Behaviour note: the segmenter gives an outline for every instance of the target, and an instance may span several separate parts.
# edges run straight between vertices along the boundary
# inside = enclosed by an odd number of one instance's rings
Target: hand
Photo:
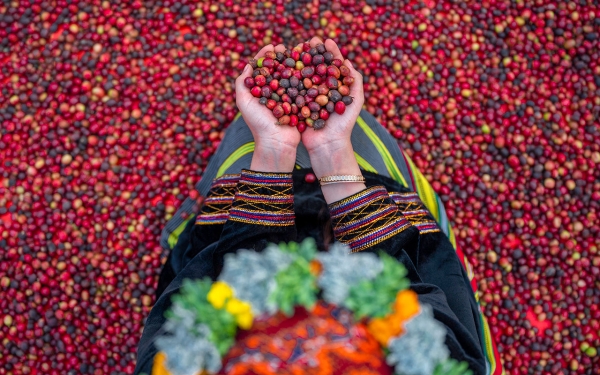
[[[333,53],[335,59],[341,59],[350,70],[354,81],[350,89],[350,96],[353,97],[353,102],[348,106],[343,114],[332,113],[323,129],[317,130],[307,129],[302,135],[302,141],[310,155],[316,153],[325,155],[341,149],[351,147],[350,139],[352,130],[359,115],[364,102],[363,81],[362,75],[355,70],[349,60],[344,59],[336,43],[332,39],[327,39],[324,44],[327,50]],[[313,47],[323,42],[318,37],[314,37],[309,43]]]
[[[292,172],[295,163],[296,151],[301,138],[300,134],[296,128],[286,125],[277,125],[277,120],[270,109],[259,103],[258,99],[251,94],[249,89],[244,85],[244,79],[252,76],[253,68],[248,63],[242,73],[236,80],[236,104],[253,135],[255,142],[255,148],[251,166],[252,170],[267,172]],[[282,44],[274,48],[271,44],[261,49],[254,58],[258,59],[264,56],[267,51],[284,52],[285,48]]]
[[[302,134],[302,141],[308,152],[313,170],[317,178],[329,175],[362,175],[361,171],[355,157],[351,142],[351,133],[364,102],[363,83],[362,75],[355,70],[349,61],[345,59],[344,64],[350,69],[354,82],[350,89],[350,94],[353,98],[353,102],[348,106],[343,114],[332,113],[323,129],[318,130],[308,129]],[[366,188],[365,183],[354,182],[327,185],[320,187],[327,203],[332,203],[362,191]],[[325,41],[326,49],[333,53],[335,59],[344,60],[339,49],[333,40],[329,39]],[[310,41],[310,45],[313,47],[323,42],[316,37]]]

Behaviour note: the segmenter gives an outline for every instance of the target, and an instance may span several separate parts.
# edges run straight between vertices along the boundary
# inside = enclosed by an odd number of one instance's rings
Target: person
[[[269,244],[314,238],[320,251],[325,251],[334,240],[347,244],[353,252],[376,252],[382,250],[399,260],[407,269],[412,289],[418,294],[420,302],[433,306],[435,319],[444,324],[447,330],[446,341],[451,357],[468,363],[474,374],[490,373],[489,359],[485,356],[484,331],[477,303],[466,272],[449,238],[449,228],[441,202],[436,202],[438,223],[417,194],[408,188],[406,180],[415,178],[410,171],[410,164],[392,137],[372,116],[362,109],[364,101],[362,77],[349,60],[344,60],[355,80],[350,93],[354,100],[342,115],[332,114],[323,130],[308,129],[301,134],[295,127],[279,125],[269,109],[259,103],[244,85],[244,78],[252,75],[252,69],[248,64],[236,81],[236,102],[241,114],[229,127],[221,144],[208,165],[197,190],[206,197],[199,212],[186,221],[177,215],[160,241],[171,249],[159,279],[156,303],[149,314],[138,348],[136,373],[151,373],[153,359],[157,352],[153,342],[165,320],[164,313],[170,306],[170,297],[179,290],[184,279],[210,277],[214,280],[222,268],[224,255],[243,248],[261,251]],[[330,39],[323,44],[338,58],[343,59],[338,46]],[[268,51],[284,51],[285,47],[268,45],[260,50],[255,59],[261,58]],[[309,41],[313,47],[322,42],[318,37]],[[184,210],[190,210],[190,202],[184,204]],[[329,179],[335,183],[318,183]]]

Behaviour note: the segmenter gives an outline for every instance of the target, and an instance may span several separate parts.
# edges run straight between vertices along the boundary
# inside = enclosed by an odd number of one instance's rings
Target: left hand
[[[296,151],[301,139],[301,135],[296,128],[288,125],[278,125],[277,120],[270,109],[259,103],[258,99],[251,94],[249,89],[244,85],[244,78],[252,77],[253,69],[248,63],[242,73],[236,80],[236,104],[253,135],[255,142],[255,149],[251,169],[267,172],[292,172],[295,163]],[[285,48],[282,44],[275,47],[268,45],[260,50],[254,58],[258,59],[264,56],[267,51],[284,52]]]

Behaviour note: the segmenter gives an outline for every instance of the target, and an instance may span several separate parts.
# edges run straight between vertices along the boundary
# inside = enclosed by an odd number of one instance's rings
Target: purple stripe
[[[274,203],[272,202],[279,203],[293,203],[294,199],[293,196],[282,196],[280,197],[274,196],[266,198],[264,197],[258,197],[253,195],[249,195],[244,193],[237,193],[236,198],[240,198],[246,201],[260,202]]]
[[[379,237],[386,235],[409,224],[406,220],[401,220],[403,221],[398,221],[391,225],[380,229],[377,231],[362,239],[355,241],[350,242],[349,246],[353,249],[361,246]]]
[[[230,217],[238,217],[271,221],[275,222],[293,220],[294,218],[294,212],[286,213],[276,213],[254,212],[250,213],[241,211],[234,209],[230,210]]]
[[[332,209],[331,210],[331,216],[334,217],[344,213],[344,211],[350,211],[355,208],[366,203],[368,203],[380,198],[384,198],[388,195],[384,188],[378,188],[369,192],[365,195],[360,197],[355,200],[352,200]]]
[[[230,197],[209,197],[205,199],[204,203],[205,205],[211,203],[211,204],[220,203],[230,203],[233,201],[234,197],[232,196]]]

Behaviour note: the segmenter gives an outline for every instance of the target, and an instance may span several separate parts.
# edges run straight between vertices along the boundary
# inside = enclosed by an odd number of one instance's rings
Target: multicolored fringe
[[[239,179],[237,192],[231,209],[229,213],[229,220],[253,224],[281,226],[295,225],[295,217],[293,205],[293,182],[291,173],[275,173],[255,172],[247,170],[243,170]]]
[[[334,234],[339,241],[348,245],[352,252],[359,252],[384,241],[408,228],[410,224],[404,217],[389,197],[385,188],[381,186],[375,186],[344,199],[329,206],[332,220],[334,225]]]

